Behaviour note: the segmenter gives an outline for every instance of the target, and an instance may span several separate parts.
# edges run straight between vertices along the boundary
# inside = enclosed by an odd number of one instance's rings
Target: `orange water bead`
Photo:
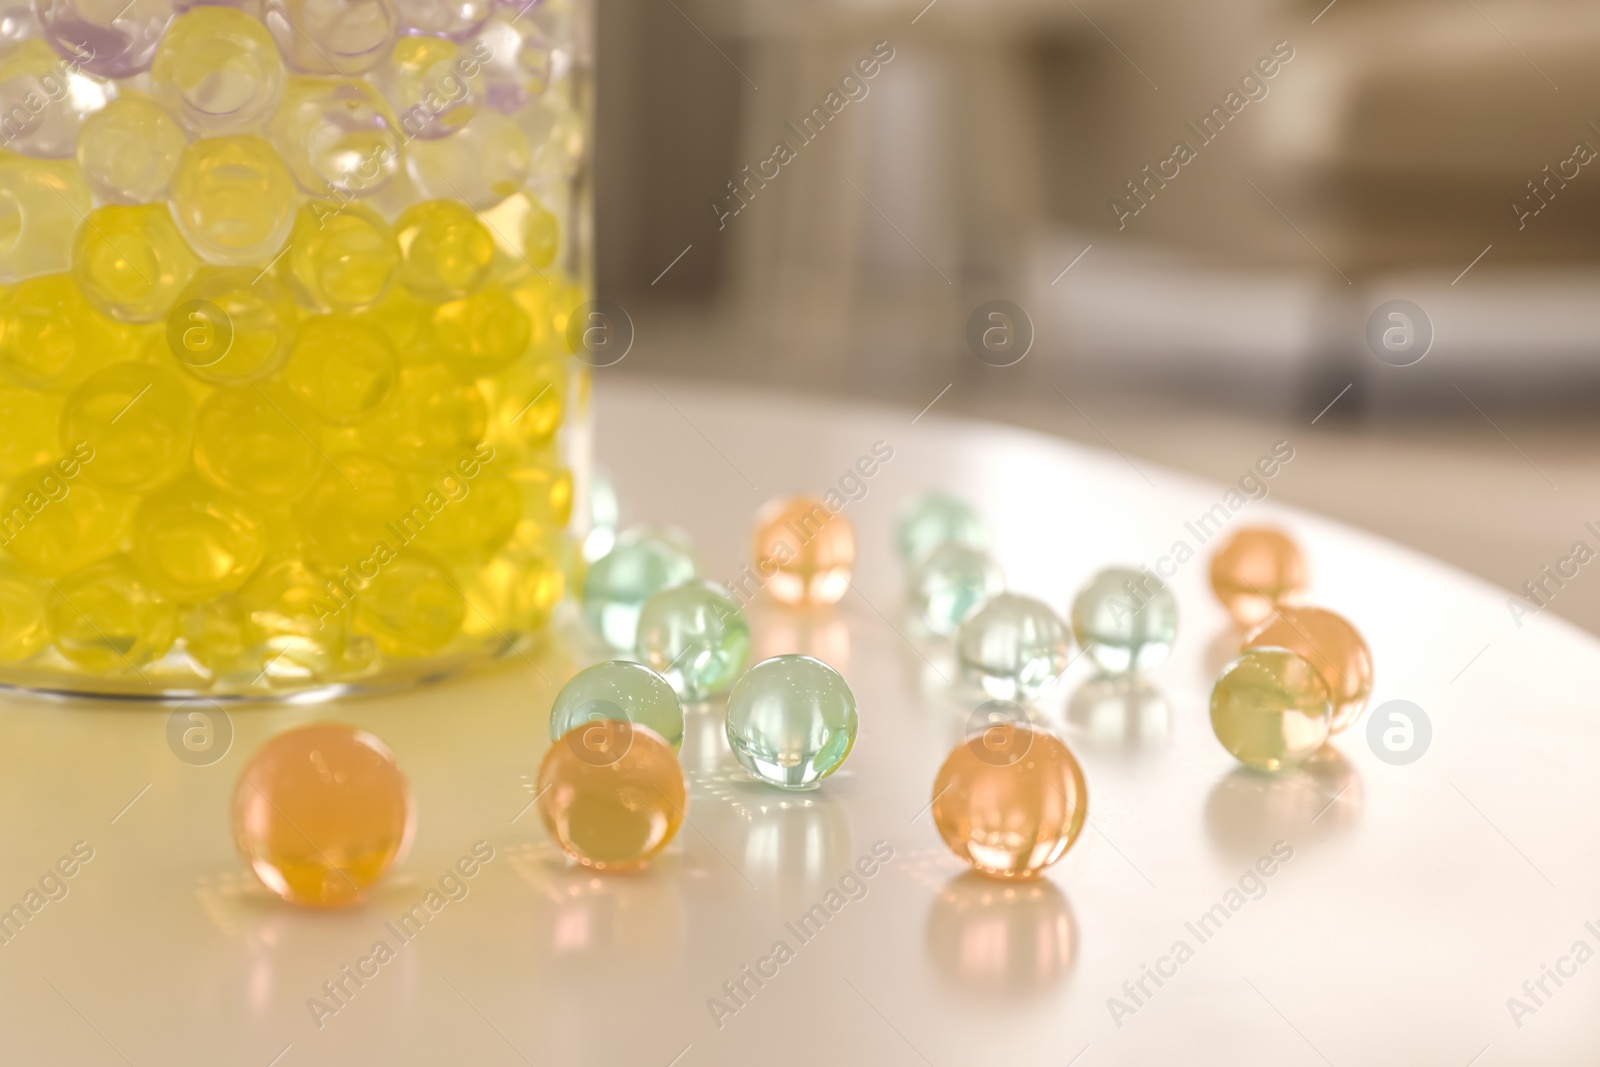
[[[1246,638],[1244,648],[1283,648],[1294,652],[1313,664],[1328,690],[1334,708],[1329,732],[1338,732],[1355,721],[1365,708],[1373,687],[1373,662],[1369,647],[1357,629],[1345,618],[1329,610],[1313,607],[1281,606],[1271,618]]]
[[[549,834],[562,850],[581,865],[598,870],[620,871],[641,868],[670,842],[682,823],[687,803],[686,783],[673,748],[662,737],[649,729],[624,719],[591,721],[573,728],[552,744],[541,764],[537,786],[541,818]]]
[[[386,746],[371,734],[343,724],[325,723],[300,727],[273,737],[256,752],[242,773],[234,793],[232,817],[236,845],[255,875],[271,890],[291,903],[315,907],[336,907],[356,902],[408,848],[414,825],[414,807],[407,781]]]
[[[1003,721],[991,724],[953,748],[935,779],[932,817],[942,839],[957,856],[982,874],[1003,878],[1031,877],[1062,857],[1080,835],[1087,813],[1087,790],[1080,766],[1067,746],[1058,738],[1025,722]]]
[[[1237,531],[1217,549],[1210,562],[1210,580],[1214,593],[1237,624],[1246,629],[1258,625],[1271,615],[1275,606],[1302,593],[1308,584],[1308,568],[1300,548],[1287,534],[1275,529],[1263,527],[1246,527]]]
[[[829,605],[841,600],[848,588],[856,551],[855,535],[848,519],[818,497],[798,496],[771,501],[757,515],[753,550],[755,571],[778,602],[793,606]]]

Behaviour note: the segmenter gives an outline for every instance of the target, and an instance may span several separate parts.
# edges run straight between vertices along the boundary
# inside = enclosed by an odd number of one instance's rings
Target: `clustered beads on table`
[[[38,4],[0,53],[0,422],[0,663],[18,671],[115,676],[126,691],[295,687],[374,677],[407,660],[487,650],[543,626],[564,585],[573,483],[556,441],[569,397],[565,324],[584,293],[563,265],[581,261],[563,224],[585,148],[568,0],[521,7],[380,0],[331,7],[272,0],[261,19],[231,6],[135,5],[107,28],[77,0]]]

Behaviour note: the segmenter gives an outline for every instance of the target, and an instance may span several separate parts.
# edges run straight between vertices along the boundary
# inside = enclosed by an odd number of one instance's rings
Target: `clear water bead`
[[[622,533],[612,551],[591,566],[585,580],[582,597],[585,615],[600,637],[613,648],[632,649],[635,644],[640,612],[645,601],[661,589],[683,584],[696,576],[696,566],[685,536],[679,531],[667,529],[635,528]]]
[[[812,657],[792,654],[774,657],[758,664],[737,681],[728,699],[727,735],[735,756],[750,774],[763,782],[790,789],[811,788],[839,768],[852,748],[858,729],[856,702],[846,682],[832,667]]]
[[[897,520],[896,543],[900,557],[905,564],[912,564],[941,544],[953,541],[979,548],[987,546],[987,536],[983,522],[975,509],[964,500],[939,490],[931,490],[911,499],[902,506]]]
[[[750,647],[750,628],[737,602],[721,587],[710,581],[698,580],[657,592],[644,603],[638,625],[636,656],[664,677],[684,702],[701,702],[729,688],[747,663]]]
[[[593,665],[579,672],[562,687],[552,706],[550,721],[550,738],[556,742],[569,732],[588,723],[623,721],[646,727],[662,737],[674,750],[681,745],[684,732],[684,718],[679,699],[665,679],[646,666],[631,661],[613,660]]]
[[[1108,568],[1098,573],[1076,594],[1070,615],[1074,637],[1100,668],[1113,674],[1155,667],[1167,658],[1177,633],[1177,608],[1172,592],[1151,573],[1122,568]]]
[[[987,551],[959,542],[948,542],[934,549],[911,568],[908,596],[911,609],[932,633],[947,636],[955,634],[963,620],[987,600],[1003,591],[1004,581],[1000,566]]]
[[[957,655],[963,671],[993,697],[1015,699],[1031,697],[1053,683],[1065,669],[1070,645],[1067,627],[1048,605],[1034,598],[1006,592],[992,598],[960,625],[956,639]]]

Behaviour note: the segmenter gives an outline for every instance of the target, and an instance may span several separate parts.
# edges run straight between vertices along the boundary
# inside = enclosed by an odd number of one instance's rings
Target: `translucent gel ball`
[[[429,200],[410,206],[396,219],[395,228],[401,255],[401,282],[416,295],[431,301],[445,301],[466,295],[479,287],[487,276],[494,254],[494,241],[488,230],[472,211],[459,203],[448,200]]]
[[[426,553],[408,550],[378,568],[378,573],[356,598],[356,630],[373,637],[383,655],[409,657],[428,655],[441,648],[460,631],[468,606],[447,565]]]
[[[103,84],[79,72],[41,40],[33,39],[0,48],[0,116],[4,117],[0,141],[5,149],[27,156],[58,159],[73,156],[79,127],[86,115],[102,106],[109,96]],[[159,0],[144,0],[153,4]]]
[[[241,774],[233,795],[232,822],[235,845],[251,870],[266,887],[290,903],[312,907],[336,907],[356,903],[410,847],[416,813],[408,784],[387,747],[371,734],[343,724],[321,723],[295,728],[275,736],[257,750]]]
[[[183,132],[162,106],[142,94],[125,93],[85,119],[77,138],[76,157],[84,179],[101,199],[115,203],[145,203],[161,199],[166,193],[187,140]]]
[[[424,35],[453,38],[459,40],[470,36],[478,30],[488,18],[494,7],[494,0],[395,0],[402,26],[409,32]]]
[[[184,149],[172,185],[172,210],[181,231],[198,253],[210,262],[226,265],[265,264],[278,252],[292,231],[297,190],[291,175],[267,141],[253,134],[198,139]],[[204,11],[230,10],[204,7]]]
[[[104,317],[92,306],[70,275],[56,274],[27,279],[0,295],[0,367],[15,383],[42,391],[62,391],[75,386],[110,362],[133,341],[129,329]]]
[[[1022,720],[994,722],[957,745],[946,759],[933,782],[932,818],[942,839],[955,855],[983,874],[1001,878],[1029,878],[1061,858],[1077,839],[1087,816],[1087,789],[1080,766],[1067,746],[1053,735]]]
[[[912,564],[939,545],[953,541],[977,548],[987,547],[987,536],[983,522],[974,508],[959,498],[939,490],[931,490],[910,499],[901,508],[896,523],[896,547],[903,563]]]
[[[800,496],[771,501],[756,515],[752,565],[778,603],[793,606],[817,606],[837,603],[848,590],[856,552],[855,534],[847,518],[816,497]]]
[[[1316,668],[1329,692],[1333,707],[1330,732],[1337,733],[1357,720],[1366,706],[1373,687],[1373,664],[1370,650],[1362,636],[1348,620],[1326,608],[1279,606],[1271,618],[1245,639],[1245,650],[1271,647],[1287,649],[1300,655]]]
[[[636,653],[642,661],[666,679],[684,702],[701,702],[728,689],[744,668],[750,652],[750,629],[738,603],[721,587],[709,581],[699,580],[657,592],[643,604],[638,627]]]
[[[301,323],[283,379],[304,405],[320,418],[336,425],[350,425],[376,409],[394,387],[398,376],[398,360],[384,332],[354,316],[331,315],[310,317]]]
[[[279,107],[267,127],[270,140],[301,187],[312,196],[344,199],[370,195],[385,187],[400,169],[403,141],[382,98],[370,85],[337,77],[300,77],[290,78]]]
[[[567,382],[562,365],[554,360],[542,359],[509,369],[494,382],[495,407],[501,424],[512,440],[527,448],[538,448],[549,445],[560,425],[565,407]],[[613,516],[608,527],[613,536],[606,542],[605,551],[613,543],[618,520]],[[597,558],[605,552],[597,551],[590,558]]]
[[[401,285],[393,285],[376,305],[361,313],[386,333],[403,365],[414,366],[434,362],[437,355],[431,344],[431,319],[435,306],[417,298]]]
[[[407,170],[417,190],[426,197],[460,199],[477,211],[488,211],[520,191],[527,181],[534,152],[525,133],[517,124],[497,111],[484,110],[450,139],[414,142],[406,154]]]
[[[610,720],[624,720],[650,729],[675,749],[682,744],[684,729],[684,716],[677,695],[662,676],[644,665],[630,661],[614,660],[596,664],[579,672],[562,687],[553,704],[550,719],[550,735],[553,742],[586,723]]]
[[[62,416],[62,441],[69,450],[86,441],[96,450],[92,462],[84,463],[82,478],[115,489],[134,492],[158,485],[179,474],[188,463],[191,449],[195,404],[187,387],[177,373],[150,363],[126,362],[111,365],[88,379],[69,395]]]
[[[482,89],[481,74],[473,57],[457,43],[437,37],[425,36],[406,36],[397,40],[391,50],[388,61],[378,67],[375,75],[393,109],[405,140],[444,138],[464,127],[477,113]]]
[[[684,818],[688,800],[684,776],[672,746],[648,728],[619,719],[582,724],[551,745],[541,764],[536,786],[541,820],[553,841],[575,862],[598,871],[624,871],[642,868],[673,839]]]
[[[288,63],[296,69],[310,73],[356,75],[370,70],[386,56],[399,26],[392,0],[269,0],[265,21]]]
[[[221,386],[247,385],[275,373],[287,360],[297,334],[297,312],[291,295],[271,274],[254,268],[202,268],[180,295],[166,322],[167,346],[184,370],[205,383]]]
[[[1315,666],[1300,656],[1285,649],[1264,648],[1247,651],[1225,668],[1213,687],[1210,703],[1212,727],[1220,743],[1241,762],[1261,770],[1272,771],[1294,767],[1308,760],[1329,736],[1332,708],[1328,690]]]
[[[754,666],[737,681],[728,697],[727,735],[735,757],[751,775],[764,782],[793,790],[813,787],[840,767],[853,747],[858,727],[857,704],[846,682],[832,667],[812,657],[792,654],[773,657]]]
[[[273,503],[287,502],[306,490],[319,471],[323,462],[306,431],[314,426],[311,417],[290,394],[280,388],[269,386],[262,389],[243,387],[216,390],[201,405],[196,418],[194,462],[198,472],[217,485],[246,497]]]
[[[525,516],[540,526],[547,532],[565,528],[570,520],[573,497],[573,486],[571,472],[563,468],[542,465],[520,467],[510,475],[518,486]]]
[[[956,637],[957,655],[963,671],[991,695],[1005,700],[1031,697],[1055,682],[1066,668],[1070,643],[1067,627],[1049,606],[1034,598],[1004,592],[992,598],[960,624]]]
[[[127,531],[132,515],[133,497],[101,487],[80,477],[69,487],[55,462],[17,474],[7,485],[0,502],[0,544],[22,568],[50,578],[77,571],[113,554]],[[87,447],[75,455],[95,456]],[[74,461],[74,468],[81,473],[83,465]]]
[[[89,188],[74,161],[31,159],[25,156],[0,153],[0,284],[13,284],[41,274],[67,271],[73,238],[92,206]]]
[[[91,211],[74,244],[73,273],[83,292],[103,313],[123,321],[143,323],[161,321],[198,268],[200,262],[183,239],[164,204],[149,204],[133,206],[109,205]]]
[[[1000,566],[987,551],[953,540],[934,548],[911,567],[908,585],[908,601],[913,612],[931,632],[946,636],[955,634],[964,620],[983,603],[1004,591],[1004,578]]]
[[[525,217],[523,229],[524,253],[530,264],[539,269],[547,268],[555,262],[561,247],[561,226],[558,216],[541,203],[533,202]]]
[[[388,524],[399,524],[421,500],[407,475],[399,467],[375,456],[354,452],[324,464],[312,486],[296,504],[294,514],[320,560],[336,568],[354,565],[371,554],[375,542],[393,540]]]
[[[177,637],[178,618],[176,606],[146,582],[127,558],[119,555],[58,580],[50,604],[50,618],[57,650],[79,667],[97,674],[127,674],[163,656]]]
[[[1073,636],[1102,670],[1115,674],[1155,667],[1166,660],[1177,633],[1177,608],[1171,591],[1153,574],[1123,568],[1108,568],[1095,575],[1077,594],[1071,608]]]
[[[446,365],[462,380],[471,380],[491,376],[506,367],[527,351],[532,328],[525,313],[502,287],[487,285],[469,296],[440,305],[433,315],[430,332],[435,350]]]
[[[635,528],[622,533],[612,551],[589,567],[582,595],[585,616],[602,639],[614,649],[632,649],[635,645],[640,612],[645,601],[662,589],[689,581],[696,576],[696,565],[685,538],[678,531]]]
[[[1300,548],[1287,534],[1273,528],[1247,527],[1238,530],[1217,549],[1210,562],[1210,581],[1214,593],[1238,626],[1248,629],[1262,623],[1280,602],[1292,601],[1304,591],[1308,583],[1308,568]]]
[[[566,587],[566,576],[563,569],[559,541],[553,538],[549,544],[507,546],[480,569],[469,597],[473,607],[481,610],[469,611],[462,630],[469,635],[502,637],[506,632],[527,632],[546,626]]]
[[[482,563],[509,540],[522,516],[521,498],[517,485],[505,471],[489,470],[478,474],[471,484],[470,492],[459,500],[452,502],[428,524],[417,543],[449,560]],[[460,477],[447,467],[441,478]]]
[[[291,684],[330,679],[339,670],[348,632],[346,612],[329,609],[328,575],[306,560],[292,556],[271,559],[263,563],[235,597],[245,619],[245,641],[263,648],[264,676],[269,683],[282,682]]]
[[[230,132],[248,129],[267,117],[276,105],[284,82],[284,63],[268,30],[252,16],[231,7],[201,6],[192,8],[176,18],[157,49],[150,72],[157,97],[182,124],[199,135]]]
[[[531,100],[544,94],[552,80],[558,48],[529,17],[518,17],[517,11],[510,10],[493,17],[481,30],[475,42],[475,54],[487,56],[482,61],[485,100],[493,108],[505,114],[516,112]]]
[[[290,241],[290,251],[282,262],[283,278],[304,305],[321,310],[350,312],[367,308],[383,298],[398,273],[399,251],[390,227],[375,212],[360,206],[321,202],[303,207],[297,215]]]
[[[173,17],[173,7],[169,0],[140,0],[131,4],[121,0],[37,0],[36,7],[40,24],[50,42],[61,56],[91,74],[106,78],[126,78],[148,68],[157,46]]]
[[[0,426],[5,427],[5,433],[0,434],[0,479],[9,478],[27,469],[52,462],[60,455],[59,438],[59,420],[64,398],[58,395],[43,394],[11,385],[0,379]]]
[[[264,518],[246,500],[190,477],[146,495],[138,507],[133,524],[133,555],[142,575],[160,592],[178,601],[191,603],[240,588],[262,561],[267,547],[268,532]]]
[[[52,641],[48,607],[50,592],[48,585],[9,565],[0,564],[0,663],[17,663],[29,659]]]

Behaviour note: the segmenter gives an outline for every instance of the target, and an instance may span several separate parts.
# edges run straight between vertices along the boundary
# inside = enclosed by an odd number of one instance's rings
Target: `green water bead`
[[[1309,759],[1323,744],[1329,735],[1332,711],[1329,692],[1317,669],[1301,656],[1284,649],[1267,648],[1248,651],[1226,667],[1213,686],[1210,703],[1211,724],[1219,742],[1240,761],[1259,770],[1273,771],[1294,767]]]
[[[987,536],[982,519],[970,504],[946,492],[933,490],[912,498],[901,509],[897,520],[896,543],[900,557],[905,564],[913,564],[942,544],[953,541],[979,548],[987,546]]]
[[[1152,668],[1166,660],[1177,634],[1177,608],[1172,592],[1155,575],[1124,568],[1108,568],[1095,575],[1076,595],[1071,610],[1072,635],[1101,669],[1114,674]]]
[[[615,649],[632,649],[635,645],[640,612],[645,601],[659,590],[687,582],[696,576],[696,565],[683,533],[670,529],[636,528],[624,532],[610,552],[592,564],[585,579],[582,598],[585,616],[604,641]]]
[[[1071,640],[1066,625],[1046,603],[1030,597],[1005,592],[992,598],[960,624],[956,638],[957,654],[963,673],[978,683],[991,696],[1003,699],[1023,699],[1033,696],[1055,682],[1066,667]]]
[[[750,628],[737,602],[715,583],[699,580],[660,591],[648,599],[642,607],[638,625],[636,653],[640,660],[664,677],[684,702],[700,702],[729,688],[747,663],[751,641]]]
[[[613,660],[597,664],[580,671],[562,687],[553,704],[550,719],[550,737],[554,741],[587,722],[625,720],[655,731],[675,749],[681,745],[684,733],[684,717],[678,697],[663,677],[644,665],[629,661]]]
[[[912,567],[909,580],[908,599],[912,610],[931,632],[946,636],[955,634],[963,620],[991,597],[1004,590],[1003,573],[999,565],[986,550],[952,540],[936,547]]]
[[[757,664],[738,680],[728,698],[727,735],[735,757],[750,774],[763,782],[790,789],[811,788],[838,769],[851,751],[858,729],[856,702],[846,682],[832,667],[812,657],[792,654],[774,657]]]

